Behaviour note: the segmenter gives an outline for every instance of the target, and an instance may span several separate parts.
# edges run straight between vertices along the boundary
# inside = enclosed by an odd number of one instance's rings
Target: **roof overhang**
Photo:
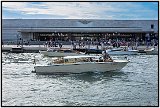
[[[78,33],[76,32],[83,33],[85,32],[90,33],[94,33],[99,32],[97,33],[102,32],[143,32],[142,29],[143,28],[24,28],[17,30],[20,32],[53,32],[55,33],[60,32],[64,33],[62,32],[69,32]]]

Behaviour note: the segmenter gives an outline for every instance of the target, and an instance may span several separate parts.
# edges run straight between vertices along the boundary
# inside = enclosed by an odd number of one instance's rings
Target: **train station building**
[[[25,41],[28,41],[32,43],[48,41],[52,40],[53,41],[61,41],[68,42],[66,41],[87,40],[96,41],[102,39],[106,40],[111,39],[122,39],[128,42],[130,38],[140,39],[141,40],[145,40],[147,35],[151,38],[157,37],[158,39],[158,20],[108,20],[88,19],[2,19],[2,41],[12,41],[16,42],[17,40],[22,39]]]

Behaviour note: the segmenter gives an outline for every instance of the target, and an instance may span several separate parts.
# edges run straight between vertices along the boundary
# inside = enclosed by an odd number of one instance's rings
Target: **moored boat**
[[[145,51],[147,55],[158,55],[158,48],[156,49],[157,48],[152,48],[151,49],[147,49],[143,50]]]
[[[138,54],[138,50],[134,50],[130,48],[114,48],[112,49],[108,49],[106,50],[109,55],[134,55]]]
[[[71,49],[50,49],[46,51],[39,51],[40,53],[46,56],[51,57],[58,57],[71,56],[75,56],[81,54],[80,52],[75,51]]]
[[[122,69],[129,61],[127,60],[110,60],[104,61],[103,57],[99,56],[91,56],[82,55],[78,56],[69,56],[63,57],[58,59],[52,63],[48,65],[36,65],[35,68],[35,73],[40,74],[47,74],[64,73],[73,73],[90,72],[98,71],[102,72],[113,71],[118,71]]]
[[[115,51],[109,50],[106,52],[110,55],[134,55],[138,54],[138,50],[134,50],[122,51]]]
[[[138,50],[128,49],[126,51],[126,48],[111,48],[106,50],[109,55],[137,55],[138,54]],[[87,51],[86,54],[101,54],[103,50],[97,49],[91,49]]]

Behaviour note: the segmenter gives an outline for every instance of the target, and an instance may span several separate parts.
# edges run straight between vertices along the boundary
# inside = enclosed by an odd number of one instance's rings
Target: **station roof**
[[[86,33],[91,33],[95,32],[93,33],[100,32],[142,32],[142,28],[139,27],[135,28],[137,27],[131,28],[133,27],[127,28],[128,27],[122,28],[123,27],[119,28],[118,27],[114,28],[110,27],[103,28],[105,27],[99,28],[85,27],[81,28],[77,27],[79,28],[24,28],[17,30],[20,32],[51,32],[55,33],[62,32],[73,32],[77,33],[77,32],[81,33],[88,32]]]
[[[158,20],[109,20],[91,19],[2,19],[2,28],[5,29],[17,29],[21,32],[61,32],[144,32],[148,31],[150,32],[155,31],[153,32],[158,32]]]

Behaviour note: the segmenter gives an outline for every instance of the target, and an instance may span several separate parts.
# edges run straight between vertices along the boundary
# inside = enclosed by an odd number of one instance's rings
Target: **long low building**
[[[83,40],[85,39],[98,40],[102,38],[104,39],[123,38],[126,40],[130,38],[134,38],[139,37],[137,38],[145,40],[147,33],[151,37],[156,35],[154,34],[158,34],[158,20],[108,20],[88,19],[2,19],[2,40],[5,41],[15,41],[21,38],[25,41],[49,41],[50,39],[55,40],[67,41],[70,40]]]

